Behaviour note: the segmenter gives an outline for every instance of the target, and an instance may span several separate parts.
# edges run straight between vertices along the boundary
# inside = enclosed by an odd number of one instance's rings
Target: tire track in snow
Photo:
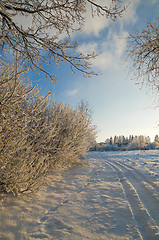
[[[149,240],[149,239],[154,240],[158,240],[159,238],[159,228],[154,221],[150,215],[149,212],[142,202],[135,188],[131,183],[124,175],[120,168],[119,168],[113,164],[107,161],[107,164],[111,166],[116,170],[119,180],[123,187],[123,189],[130,205],[132,213],[133,214],[139,230],[143,238]]]
[[[158,191],[157,193],[155,189],[155,195],[154,193],[154,189],[152,189],[152,184],[150,189],[149,185],[148,187],[147,185],[150,183],[146,182],[146,186],[144,180],[140,174],[139,176],[135,170],[132,171],[127,165],[125,168],[124,164],[117,162],[111,161],[111,163],[113,163],[120,168],[120,169],[124,171],[124,173],[125,177],[129,180],[136,190],[142,202],[147,209],[149,213],[158,226],[159,224],[159,198],[157,198]]]
[[[158,240],[159,238],[159,228],[154,220],[151,216],[148,209],[146,208],[139,195],[137,191],[136,186],[133,185],[133,182],[130,182],[127,176],[125,176],[124,172],[121,168],[121,166],[117,166],[116,162],[114,161],[105,160],[105,163],[113,168],[116,172],[120,182],[122,184],[123,190],[126,196],[130,206],[131,211],[137,224],[137,226],[140,232],[143,239],[150,240]],[[100,157],[98,154],[98,158]]]
[[[118,162],[117,161],[115,162],[121,164],[129,169],[134,171],[138,176],[141,176],[142,180],[143,180],[153,187],[157,192],[158,193],[159,192],[159,188],[155,183],[151,181],[144,175],[140,172],[138,171],[140,170],[138,170],[133,167],[128,165],[129,164]],[[130,162],[132,161],[130,160],[129,160]]]

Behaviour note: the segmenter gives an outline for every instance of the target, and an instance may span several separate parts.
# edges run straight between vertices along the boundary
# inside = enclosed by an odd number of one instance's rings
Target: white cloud
[[[128,37],[128,33],[127,31],[123,31],[119,34],[121,35],[117,35],[115,32],[112,37],[113,38],[113,42],[115,55],[119,57],[120,58],[124,52],[125,51],[126,43],[126,38]]]
[[[134,23],[138,21],[138,16],[137,18],[136,10],[141,0],[135,0],[131,1],[125,1],[125,5],[127,5],[129,2],[129,4],[125,12],[123,12],[123,14],[121,18],[121,22],[124,23]]]
[[[90,4],[87,5],[87,10],[85,14],[85,23],[83,27],[82,34],[87,35],[93,35],[97,37],[98,37],[100,32],[109,26],[112,22],[113,21],[109,19],[111,18],[107,18],[104,16],[100,16],[100,17],[95,15],[93,18],[92,16]],[[124,12],[122,13],[122,17],[117,20],[118,21],[122,24],[127,23],[135,23],[138,19],[137,15],[136,14],[136,9],[139,4],[141,0],[135,0],[131,1],[127,0],[123,0],[121,3],[121,7],[124,6],[128,6]],[[103,1],[101,0],[97,2],[103,6],[108,6],[108,8],[112,5],[112,1],[110,0],[105,0],[103,5]],[[79,33],[74,33],[74,37],[77,34]],[[155,1],[157,0],[152,0]]]
[[[105,17],[97,17],[99,16],[92,17],[90,11],[88,11],[85,18],[85,24],[83,28],[83,31],[82,32],[87,35],[94,34],[92,35],[98,36],[101,30],[106,29],[104,28],[108,27],[110,20]]]
[[[85,35],[90,35],[99,36],[99,33],[104,29],[109,26],[112,21],[109,17],[104,16],[99,15],[101,16],[94,15],[96,16],[92,17],[92,13],[91,6],[90,4],[87,4],[87,8],[84,18],[85,16],[85,24],[82,31]],[[98,0],[98,4],[102,6],[107,6],[108,10],[111,5],[111,7],[115,6],[115,2],[113,6],[112,4],[112,0],[108,0],[102,1],[104,0]],[[129,1],[127,0],[125,0],[120,3],[121,8],[127,5]],[[127,18],[133,14],[133,12],[130,8],[131,14],[128,12]],[[140,1],[138,0],[133,0],[136,1]],[[130,7],[132,8],[132,6]],[[134,4],[133,5],[134,7]]]
[[[100,17],[96,15],[93,18],[92,16],[92,12],[91,5],[89,4],[87,4],[87,9],[85,15],[85,24],[83,28],[82,32],[87,35],[94,34],[92,35],[98,36],[101,30],[102,30],[108,26],[110,21],[110,20],[103,16],[100,16]],[[101,0],[97,2],[99,3],[97,4],[106,5],[108,6],[112,3],[111,2],[110,0],[105,0],[103,4],[103,1]]]
[[[126,44],[126,39],[128,35],[128,32],[121,30],[119,34],[118,34],[115,32],[110,30],[108,34],[107,38],[102,41],[89,43],[85,43],[80,45],[79,47],[79,51],[85,54],[95,51],[98,53],[102,52],[96,58],[91,60],[92,65],[102,71],[106,69],[111,67],[116,68],[118,68],[121,62],[121,58],[125,50]]]
[[[72,89],[74,90],[70,90],[66,91],[66,96],[70,97],[74,96],[78,93],[78,89]]]
[[[113,61],[114,63],[114,64],[116,63],[112,60],[114,60],[113,54],[109,51],[105,51],[103,52],[98,56],[97,56],[95,60],[92,61],[93,66],[98,68],[98,69],[102,71],[113,66]]]
[[[90,43],[84,43],[79,45],[78,50],[80,52],[84,54],[88,54],[92,52],[97,51],[98,45],[96,42],[91,42],[93,43],[88,42]]]
[[[91,61],[94,67],[96,67],[100,70],[102,71],[106,69],[111,67],[116,68],[120,67],[121,63],[121,58],[125,51],[126,47],[126,39],[128,36],[128,32],[124,30],[124,25],[126,24],[135,23],[138,19],[137,15],[136,10],[141,0],[133,0],[135,1],[130,1],[130,3],[126,11],[120,19],[118,19],[118,22],[120,26],[120,28],[117,32],[112,26],[112,29],[109,25],[110,23],[112,21],[102,17],[95,17],[93,20],[90,16],[91,14],[90,9],[89,9],[86,14],[86,24],[83,30],[84,33],[88,35],[88,34],[92,34],[98,36],[101,30],[106,29],[104,28],[110,27],[107,36],[105,40],[101,39],[99,39],[96,41],[89,43],[84,43],[79,47],[79,51],[85,54],[94,51],[101,54]],[[128,0],[121,1],[125,6],[128,4]],[[107,0],[105,4],[109,4],[112,2]]]

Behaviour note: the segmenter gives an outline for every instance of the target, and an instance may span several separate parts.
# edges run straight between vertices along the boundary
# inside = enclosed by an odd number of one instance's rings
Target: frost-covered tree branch
[[[142,83],[148,83],[152,86],[158,87],[156,88],[159,89],[159,19],[155,19],[152,23],[147,22],[147,26],[144,28],[142,32],[138,32],[137,31],[135,35],[130,35],[128,41],[128,48],[127,50],[129,63],[131,64],[131,69],[137,82]]]
[[[44,0],[18,0],[14,1],[10,0],[0,0],[0,28],[1,26],[0,37],[1,53],[4,57],[3,60],[6,61],[6,50],[9,55],[12,48],[13,53],[18,52],[18,56],[28,66],[33,70],[40,70],[47,76],[54,81],[56,79],[46,69],[46,65],[52,66],[59,65],[60,62],[68,62],[71,66],[73,72],[77,70],[81,71],[84,75],[88,76],[95,74],[91,69],[89,60],[97,55],[93,53],[89,54],[77,52],[78,43],[72,43],[69,37],[72,32],[81,30],[84,23],[84,15],[87,9],[87,5],[90,5],[92,9],[92,15],[97,14],[99,16],[104,15],[108,18],[115,20],[120,17],[125,8],[125,7],[121,5],[120,0],[112,0],[112,4],[109,6],[100,5],[100,1],[91,0],[93,1],[85,0]],[[65,34],[67,36],[67,40],[62,40],[61,34]]]

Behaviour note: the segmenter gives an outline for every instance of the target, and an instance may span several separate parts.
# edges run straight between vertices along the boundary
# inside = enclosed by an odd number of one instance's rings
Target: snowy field
[[[121,239],[143,239],[150,240],[159,239],[159,150],[150,150],[148,151],[112,152],[89,152],[87,158],[89,165],[70,170],[61,175],[59,174],[49,178],[50,182],[47,187],[37,193],[31,198],[22,199],[21,197],[6,196],[0,199],[0,240],[26,240],[39,239],[82,240],[89,239],[94,240],[105,239],[112,239],[116,240]]]

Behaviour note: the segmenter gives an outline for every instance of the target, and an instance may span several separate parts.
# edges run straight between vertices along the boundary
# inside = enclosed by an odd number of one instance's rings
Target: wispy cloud
[[[66,92],[66,96],[69,97],[75,96],[78,92],[78,89],[75,89],[71,90],[67,90]]]
[[[86,13],[85,20],[85,24],[82,32],[86,35],[94,34],[92,35],[97,36],[98,36],[101,30],[106,29],[104,28],[108,27],[110,20],[103,16],[104,17],[100,16],[101,17],[97,16],[94,16],[92,19],[91,14],[91,10],[92,9],[88,8]]]
[[[79,45],[78,50],[80,52],[84,54],[87,54],[92,52],[97,51],[98,47],[98,43],[96,42],[89,43],[91,42],[87,43],[84,43]]]
[[[119,66],[119,63],[122,56],[125,51],[126,43],[126,39],[128,35],[128,32],[121,30],[118,34],[114,31],[110,30],[106,38],[99,42],[85,43],[81,44],[79,48],[79,51],[86,54],[91,52],[94,51],[101,53],[101,54],[91,61],[93,66],[98,68],[103,71],[104,70],[111,67],[111,66],[116,68],[117,67]]]
[[[120,58],[125,51],[126,43],[126,39],[128,36],[128,32],[126,31],[122,31],[118,34],[114,33],[112,33],[112,44],[111,48],[113,52],[113,48],[114,50],[115,56],[118,56]]]
[[[138,21],[138,17],[136,13],[136,10],[141,0],[135,0],[131,1],[124,1],[126,2],[125,5],[129,3],[129,4],[125,12],[123,12],[123,14],[120,20],[122,22],[120,23],[130,24],[130,23],[132,24]]]
[[[85,13],[85,20],[84,25],[82,31],[82,34],[85,36],[92,35],[98,37],[101,31],[109,27],[112,22],[113,21],[109,19],[111,18],[107,18],[104,16],[100,16],[94,15],[93,19],[92,16],[91,7],[89,3],[87,6],[87,9]],[[136,9],[141,0],[135,0],[131,1],[127,0],[123,0],[121,4],[121,8],[123,6],[128,6],[128,8],[123,12],[122,16],[118,21],[122,24],[126,23],[124,24],[135,23],[138,19],[138,18],[136,14]],[[98,3],[102,6],[107,6],[108,8],[112,5],[112,1],[110,0],[104,0],[106,1],[99,0]],[[75,37],[76,35],[80,35],[81,33],[77,32],[76,32],[72,35]],[[154,0],[152,1],[157,1],[155,0]]]
[[[84,28],[82,33],[86,34],[84,35],[96,36],[96,38],[91,38],[94,40],[90,42],[83,42],[80,46],[78,50],[82,53],[86,54],[94,51],[101,54],[97,58],[92,60],[92,65],[102,71],[110,67],[114,68],[118,68],[121,63],[121,58],[125,52],[126,44],[126,39],[129,33],[125,30],[125,24],[135,23],[138,19],[137,13],[136,11],[139,4],[141,0],[135,0],[131,1],[126,11],[123,15],[118,21],[118,30],[113,27],[112,21],[105,18],[95,16],[92,20],[91,15],[91,11],[88,7],[86,14],[86,19]],[[108,32],[104,39],[100,34],[100,40],[99,37],[100,31],[108,29]],[[107,0],[104,4],[108,6],[113,1]],[[126,6],[129,1],[125,0],[122,3]],[[102,4],[104,3],[101,0]]]

